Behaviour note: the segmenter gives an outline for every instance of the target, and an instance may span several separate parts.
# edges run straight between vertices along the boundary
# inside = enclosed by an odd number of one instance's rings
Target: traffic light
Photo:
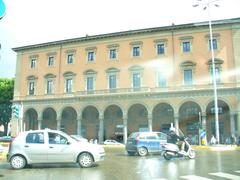
[[[12,113],[15,118],[19,119],[20,117],[20,106],[18,104],[14,104],[13,106],[12,104]]]

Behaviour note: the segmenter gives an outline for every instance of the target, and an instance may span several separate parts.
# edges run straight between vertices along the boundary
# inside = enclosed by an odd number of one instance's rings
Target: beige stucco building
[[[60,129],[70,134],[81,134],[88,138],[97,138],[100,142],[108,138],[123,138],[125,143],[128,134],[134,131],[152,130],[157,131],[167,131],[172,123],[192,139],[193,143],[198,143],[199,125],[206,131],[208,140],[215,131],[214,108],[211,51],[208,22],[194,23],[128,31],[77,38],[13,48],[17,55],[16,76],[13,103],[22,104],[23,116],[19,122],[13,117],[12,123],[16,133],[21,130],[44,128]],[[223,144],[227,138],[233,134],[240,136],[240,22],[240,18],[233,19],[213,21],[213,47],[215,55],[216,75],[219,111],[219,120],[220,140]],[[123,136],[119,135],[122,128]]]

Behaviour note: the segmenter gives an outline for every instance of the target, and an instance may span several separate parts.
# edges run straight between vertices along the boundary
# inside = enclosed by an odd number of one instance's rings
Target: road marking
[[[192,179],[197,180],[213,180],[211,179],[202,177],[194,175],[189,175],[185,176],[181,176],[180,178],[192,180]]]
[[[238,176],[226,173],[218,172],[216,173],[210,173],[208,174],[212,175],[225,178],[233,180],[240,180],[240,176]]]
[[[240,173],[240,171],[236,171],[234,172]]]

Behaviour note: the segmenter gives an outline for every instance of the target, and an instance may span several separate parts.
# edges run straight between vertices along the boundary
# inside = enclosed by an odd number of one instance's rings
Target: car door
[[[158,138],[155,133],[151,133],[146,136],[146,137],[148,144],[148,151],[151,152],[155,152],[159,150],[160,143],[158,139]]]
[[[160,133],[157,133],[159,144],[159,149],[157,150],[162,151],[163,147],[163,145],[167,143],[167,135],[163,133],[159,132]]]
[[[33,163],[43,163],[47,161],[47,150],[48,148],[46,142],[44,138],[44,132],[32,132],[28,133],[25,139],[25,142],[23,147],[24,149],[24,151],[28,159]]]
[[[59,162],[75,162],[75,151],[73,146],[69,143],[67,138],[64,136],[58,133],[54,132],[48,132],[48,162],[52,163]]]

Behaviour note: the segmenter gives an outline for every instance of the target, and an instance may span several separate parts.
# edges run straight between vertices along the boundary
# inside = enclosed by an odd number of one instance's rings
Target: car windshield
[[[136,138],[138,135],[138,133],[133,133],[128,137],[131,138]]]
[[[80,140],[78,139],[83,137],[80,136],[72,135],[70,136],[73,140],[78,141]]]

